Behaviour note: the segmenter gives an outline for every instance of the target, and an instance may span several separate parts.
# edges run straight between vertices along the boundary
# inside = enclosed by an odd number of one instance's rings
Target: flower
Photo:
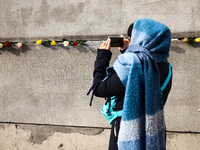
[[[72,43],[74,44],[72,45],[77,46],[78,44],[78,42],[76,41]]]
[[[1,42],[0,44],[0,48],[3,48],[3,44]]]
[[[6,49],[7,48],[11,45],[10,42],[6,42],[5,45]]]
[[[43,40],[39,40],[35,42],[37,43],[37,45],[43,44]]]
[[[196,42],[200,42],[200,38],[196,38],[195,41]]]
[[[21,48],[23,44],[22,43],[18,43],[15,45],[19,48]]]
[[[189,39],[188,38],[184,38],[183,40],[182,38],[183,43],[187,43],[185,44],[189,43]]]
[[[69,44],[69,41],[64,41],[63,44],[66,48]]]
[[[57,43],[53,40],[51,43],[51,45],[55,45]]]

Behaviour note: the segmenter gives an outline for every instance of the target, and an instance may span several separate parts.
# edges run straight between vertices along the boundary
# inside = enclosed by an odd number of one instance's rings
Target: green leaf
[[[63,41],[68,41],[68,40],[64,38],[64,39],[61,40]]]

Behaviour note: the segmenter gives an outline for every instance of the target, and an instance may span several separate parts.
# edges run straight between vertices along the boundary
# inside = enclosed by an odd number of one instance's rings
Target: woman
[[[135,21],[134,24],[129,25],[128,33],[129,39],[126,39],[123,35],[124,41],[124,47],[119,48],[122,53],[115,62],[112,67],[108,67],[112,54],[110,50],[110,39],[103,42],[97,52],[97,54],[93,76],[94,77],[92,89],[93,89],[93,94],[98,97],[104,97],[108,98],[106,105],[102,107],[102,111],[112,125],[110,139],[109,150],[125,149],[124,150],[134,149],[138,150],[143,149],[166,149],[165,134],[165,127],[163,111],[163,107],[166,101],[171,88],[172,77],[171,74],[171,66],[168,62],[167,57],[168,59],[171,40],[171,33],[168,27],[165,25],[147,18],[143,18]]]

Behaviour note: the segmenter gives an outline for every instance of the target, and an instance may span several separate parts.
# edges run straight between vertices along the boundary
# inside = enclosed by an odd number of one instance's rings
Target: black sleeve
[[[121,95],[124,94],[125,90],[125,87],[121,81],[116,73],[115,72],[112,76],[103,82],[99,84],[98,85],[95,90],[94,93],[95,96],[102,97],[109,97],[117,95]],[[112,53],[108,50],[98,49],[97,51],[97,55],[96,60],[94,66],[93,79],[93,83],[97,83],[98,81],[103,80],[106,76],[106,69],[109,65],[109,62],[111,58]]]

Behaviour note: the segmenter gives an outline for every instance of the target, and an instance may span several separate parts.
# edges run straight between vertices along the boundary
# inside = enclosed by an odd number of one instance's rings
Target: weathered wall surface
[[[110,130],[109,129],[95,128],[67,127],[57,126],[46,126],[28,125],[16,124],[18,125],[8,124],[0,124],[0,149],[3,150],[95,150],[93,149],[100,150],[106,150],[108,146]],[[181,133],[167,132],[167,150],[199,150],[200,134],[190,133]]]
[[[18,125],[0,124],[0,149],[3,150],[91,150],[95,149],[98,150],[102,150],[107,149],[108,145],[110,131],[107,129],[102,129],[80,128],[61,127],[55,126],[45,126],[23,125]]]
[[[137,0],[79,0],[66,1],[60,0],[55,1],[49,0],[22,0],[18,1],[12,0],[0,0],[1,5],[0,8],[0,20],[1,24],[0,29],[0,39],[14,39],[12,40],[21,39],[30,39],[44,38],[48,39],[57,37],[59,39],[64,37],[75,38],[79,37],[81,38],[94,40],[95,39],[104,38],[110,35],[120,35],[126,33],[128,25],[138,18],[147,17],[160,21],[168,25],[172,30],[174,37],[179,37],[187,34],[189,36],[199,36],[200,23],[198,14],[200,9],[198,4],[200,0],[194,0],[190,1],[186,0],[145,0],[141,1]]]

